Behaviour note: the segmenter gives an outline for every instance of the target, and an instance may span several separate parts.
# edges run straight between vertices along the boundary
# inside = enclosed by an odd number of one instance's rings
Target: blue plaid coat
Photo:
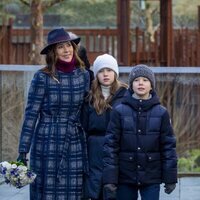
[[[77,200],[81,199],[82,191],[82,180],[83,174],[87,169],[87,155],[85,143],[85,135],[80,123],[80,112],[85,95],[89,89],[89,74],[86,70],[77,69],[70,73],[57,72],[57,77],[59,83],[41,70],[35,73],[29,90],[27,106],[25,112],[25,116],[22,129],[19,146],[19,152],[24,152],[28,153],[31,147],[30,162],[30,167],[37,175],[35,182],[31,184],[30,193],[30,200]]]

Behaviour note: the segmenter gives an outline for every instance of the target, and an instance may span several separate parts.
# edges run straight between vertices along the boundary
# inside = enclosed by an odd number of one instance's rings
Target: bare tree
[[[56,4],[65,1],[63,0],[48,0],[50,1],[42,0],[20,0],[22,3],[30,7],[30,12],[31,20],[30,24],[31,28],[31,44],[30,59],[30,63],[33,64],[43,64],[43,62],[40,52],[43,46],[43,22],[43,15],[46,10]]]
[[[150,4],[147,4],[147,7],[145,11],[146,25],[146,32],[149,37],[151,42],[155,42],[155,31],[158,29],[159,25],[158,23],[155,27],[153,24],[153,16],[155,13],[159,13],[158,12],[157,8],[153,9],[152,8]]]
[[[200,137],[199,134],[199,130],[200,124],[198,118],[196,117],[200,111],[200,107],[198,105],[199,100],[199,96],[194,93],[199,90],[199,86],[191,82],[190,84],[185,83],[182,78],[182,81],[180,75],[171,76],[166,75],[164,76],[160,76],[159,84],[157,84],[158,94],[159,92],[160,102],[168,108],[172,121],[172,122],[176,136],[177,142],[177,146],[178,154],[181,155],[185,153],[188,150],[195,148],[199,148],[199,141]],[[187,77],[184,78],[187,79]]]

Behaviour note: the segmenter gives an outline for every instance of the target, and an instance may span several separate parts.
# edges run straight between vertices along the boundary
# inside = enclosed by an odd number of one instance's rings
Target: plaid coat
[[[87,169],[87,155],[85,143],[85,135],[79,122],[80,120],[80,111],[85,95],[89,89],[89,74],[85,70],[77,69],[70,73],[57,72],[57,76],[59,83],[42,71],[40,70],[36,72],[30,86],[27,105],[19,144],[19,152],[24,152],[28,153],[31,147],[30,163],[30,167],[37,175],[35,182],[31,184],[30,193],[30,200],[77,200],[81,199],[82,191],[82,180],[83,174]]]

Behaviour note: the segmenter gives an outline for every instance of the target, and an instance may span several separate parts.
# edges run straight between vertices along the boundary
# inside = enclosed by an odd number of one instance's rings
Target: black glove
[[[27,160],[26,156],[26,153],[19,153],[19,155],[17,159],[17,161],[22,162],[26,167],[27,165],[28,158]]]
[[[113,184],[106,184],[105,186],[104,184],[103,191],[103,199],[106,200],[115,200],[116,199],[116,195],[117,187]]]
[[[164,185],[165,189],[165,193],[169,194],[175,189],[176,185],[175,183],[173,184],[166,184]]]

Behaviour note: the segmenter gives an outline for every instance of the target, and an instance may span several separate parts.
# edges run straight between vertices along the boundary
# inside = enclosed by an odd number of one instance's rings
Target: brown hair
[[[55,81],[59,82],[59,81],[56,77],[56,72],[55,74],[56,69],[55,65],[57,60],[56,51],[56,44],[52,46],[52,47],[46,55],[46,61],[47,65],[46,67],[42,69],[45,73],[49,74]],[[84,63],[80,58],[78,55],[78,49],[77,45],[73,42],[71,42],[72,46],[73,46],[75,59],[76,63],[76,66],[82,69],[85,69],[85,67]]]
[[[94,79],[92,83],[91,89],[89,93],[89,102],[94,108],[99,115],[103,113],[106,109],[111,108],[112,108],[110,104],[113,96],[114,96],[118,89],[122,87],[127,88],[128,88],[128,85],[124,83],[123,83],[117,79],[117,75],[115,73],[115,78],[113,83],[112,84],[110,88],[110,95],[105,101],[103,94],[102,95],[101,85],[97,78]]]

